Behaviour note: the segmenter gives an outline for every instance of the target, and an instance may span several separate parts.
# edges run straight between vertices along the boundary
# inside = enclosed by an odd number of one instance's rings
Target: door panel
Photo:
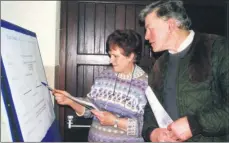
[[[116,23],[115,28],[118,29],[125,29],[125,16],[126,18],[125,13],[125,5],[118,4],[120,5],[116,5],[116,18],[115,19]]]
[[[104,33],[105,29],[105,4],[99,4],[101,3],[97,4],[96,5],[96,10],[95,14],[96,12],[95,23],[95,54],[104,54],[105,52],[105,31]]]

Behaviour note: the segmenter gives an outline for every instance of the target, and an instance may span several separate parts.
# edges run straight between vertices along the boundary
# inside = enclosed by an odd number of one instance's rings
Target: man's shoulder
[[[214,40],[212,41],[219,40],[226,40],[226,37],[222,35],[211,33],[195,32],[195,35],[199,36],[201,40],[205,40],[203,41],[208,40]]]
[[[201,33],[200,36],[201,34],[202,39],[204,42],[205,43],[209,43],[211,46],[213,51],[218,50],[216,51],[221,50],[226,50],[224,49],[228,50],[228,39],[224,36],[216,34]]]
[[[226,37],[221,35],[216,34],[212,34],[206,33],[195,32],[195,34],[194,38],[193,43],[196,43],[194,47],[195,51],[199,51],[197,52],[193,52],[196,53],[201,52],[201,51],[206,53],[207,52],[213,53],[216,52],[217,54],[217,50],[223,49],[222,50],[228,49],[226,47],[228,46],[226,46],[227,41],[228,41]],[[204,47],[206,48],[203,48]]]

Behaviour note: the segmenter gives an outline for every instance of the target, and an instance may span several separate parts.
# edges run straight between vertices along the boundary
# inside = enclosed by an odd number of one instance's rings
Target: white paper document
[[[85,107],[90,110],[93,109],[99,110],[100,109],[87,98],[75,97],[67,94],[67,97],[71,99],[81,105]]]
[[[158,124],[160,128],[167,128],[168,125],[174,121],[171,118],[160,103],[156,96],[152,90],[151,87],[148,86],[145,93],[152,110],[154,114]]]
[[[46,82],[46,78],[36,37],[34,37],[3,28],[1,28],[1,50],[2,58],[7,76],[12,96],[20,126],[23,138],[25,142],[38,142],[42,140],[55,118],[54,110],[49,91],[45,87],[41,85],[41,81]]]

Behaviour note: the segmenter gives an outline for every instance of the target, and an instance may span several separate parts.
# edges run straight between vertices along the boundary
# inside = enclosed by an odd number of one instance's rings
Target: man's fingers
[[[166,141],[162,139],[158,139],[158,142],[164,142]]]
[[[173,139],[167,136],[162,136],[164,137],[161,137],[157,140],[160,142],[177,142],[179,140]]]
[[[174,140],[177,140],[178,138],[172,131],[168,131],[167,133],[168,137]]]
[[[171,138],[167,138],[166,141],[167,142],[178,142],[178,141]]]
[[[170,131],[169,131],[166,129],[165,129],[162,131],[161,132],[158,136],[158,141],[161,142],[177,142],[178,137],[174,135],[174,133]]]
[[[179,140],[182,141],[186,140],[188,138],[185,133],[181,133],[183,134],[179,134]]]
[[[158,141],[161,142],[165,142],[167,140],[165,140],[167,136],[167,133],[165,132],[161,132],[158,136]]]
[[[174,123],[172,123],[168,125],[167,130],[172,131],[172,124]]]

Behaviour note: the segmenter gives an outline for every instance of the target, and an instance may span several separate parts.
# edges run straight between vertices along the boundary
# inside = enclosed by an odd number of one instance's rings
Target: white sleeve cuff
[[[138,135],[137,131],[138,133],[138,131],[137,127],[138,129],[137,120],[135,119],[128,118],[127,131],[127,135],[134,136]]]
[[[85,108],[84,106],[82,114],[77,114],[79,113],[75,112],[77,116],[81,117],[82,116],[85,114]]]

